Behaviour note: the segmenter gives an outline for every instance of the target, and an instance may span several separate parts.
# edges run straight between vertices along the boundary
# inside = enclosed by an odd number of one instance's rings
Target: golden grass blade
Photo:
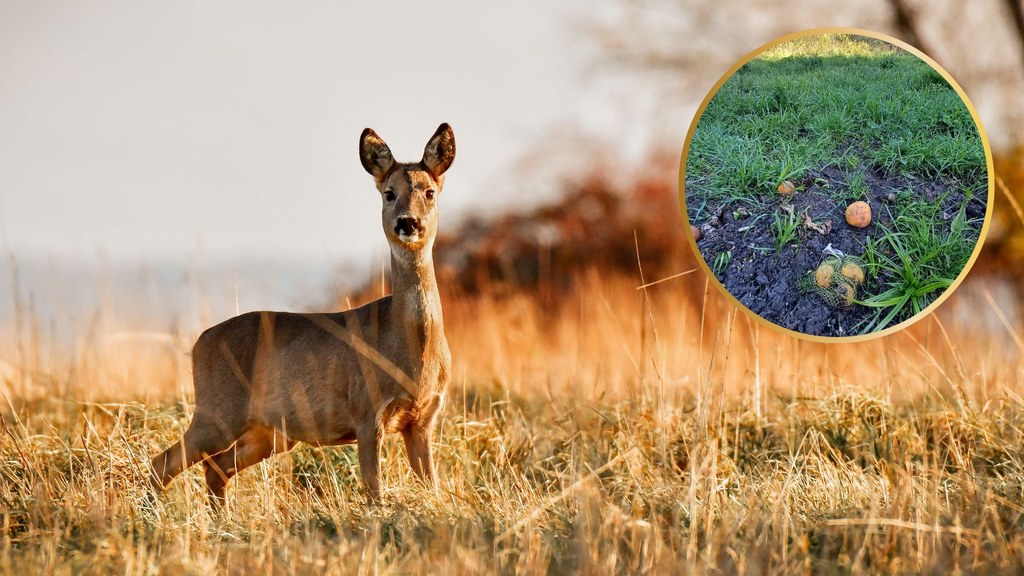
[[[503,541],[537,518],[549,508],[572,494],[587,482],[613,467],[621,460],[634,453],[637,448],[632,448],[626,452],[621,453],[605,464],[579,479],[558,493],[550,497],[534,508],[531,513],[500,534],[495,540],[496,544]]]
[[[995,180],[996,184],[1010,203],[1010,204],[1022,225],[1024,225],[1024,212],[1014,196],[1009,190],[1002,178],[995,174]]]
[[[636,290],[640,290],[682,277],[697,271],[700,269],[694,268],[689,270],[679,273],[647,283],[645,283],[637,287],[636,286]]]

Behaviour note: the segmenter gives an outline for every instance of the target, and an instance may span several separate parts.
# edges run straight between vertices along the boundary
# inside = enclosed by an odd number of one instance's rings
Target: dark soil
[[[867,238],[872,235],[877,240],[883,235],[877,224],[891,224],[889,193],[915,189],[918,201],[933,202],[948,191],[949,195],[943,203],[940,217],[951,221],[963,200],[963,193],[949,181],[926,182],[868,171],[864,174],[868,190],[866,200],[872,208],[872,223],[862,230],[849,226],[845,219],[846,202],[835,198],[846,186],[842,172],[834,167],[817,171],[812,170],[794,182],[801,191],[785,200],[781,195],[771,201],[765,213],[734,214],[743,204],[734,203],[713,209],[718,221],[694,222],[704,231],[697,247],[712,270],[719,254],[728,251],[732,253],[728,264],[716,277],[736,299],[756,314],[782,327],[806,334],[835,337],[858,335],[874,310],[864,306],[829,307],[814,289],[811,275],[822,259],[822,251],[827,245],[853,256],[862,256]],[[798,240],[777,252],[772,217],[786,203],[791,203],[800,222],[805,209],[816,225],[831,219],[832,230],[826,236],[801,225]],[[967,218],[984,218],[987,198],[983,195],[971,201],[967,209]],[[858,290],[858,299],[877,291],[878,278],[869,278]]]

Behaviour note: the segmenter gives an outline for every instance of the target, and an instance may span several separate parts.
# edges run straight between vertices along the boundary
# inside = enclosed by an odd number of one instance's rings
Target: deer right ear
[[[447,123],[442,123],[428,142],[425,148],[422,162],[435,178],[439,178],[450,168],[455,156],[455,141],[453,131]]]
[[[359,148],[360,159],[363,167],[379,184],[393,166],[394,159],[388,146],[372,129],[367,128],[361,133]]]

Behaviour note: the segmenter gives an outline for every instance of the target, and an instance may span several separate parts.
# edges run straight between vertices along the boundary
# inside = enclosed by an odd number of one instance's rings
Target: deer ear
[[[365,128],[360,137],[359,152],[360,160],[365,170],[379,183],[393,166],[394,159],[388,146],[371,128]]]
[[[453,131],[447,123],[442,123],[425,147],[422,162],[436,179],[442,176],[450,167],[454,159],[456,150]]]

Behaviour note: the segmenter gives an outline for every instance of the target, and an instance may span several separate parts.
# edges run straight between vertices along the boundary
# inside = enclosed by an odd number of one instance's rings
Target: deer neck
[[[392,252],[392,306],[393,324],[405,327],[406,334],[417,334],[420,338],[419,344],[425,347],[433,340],[432,335],[443,337],[443,320],[439,296],[432,259],[432,247],[428,246],[420,250],[400,253]]]

